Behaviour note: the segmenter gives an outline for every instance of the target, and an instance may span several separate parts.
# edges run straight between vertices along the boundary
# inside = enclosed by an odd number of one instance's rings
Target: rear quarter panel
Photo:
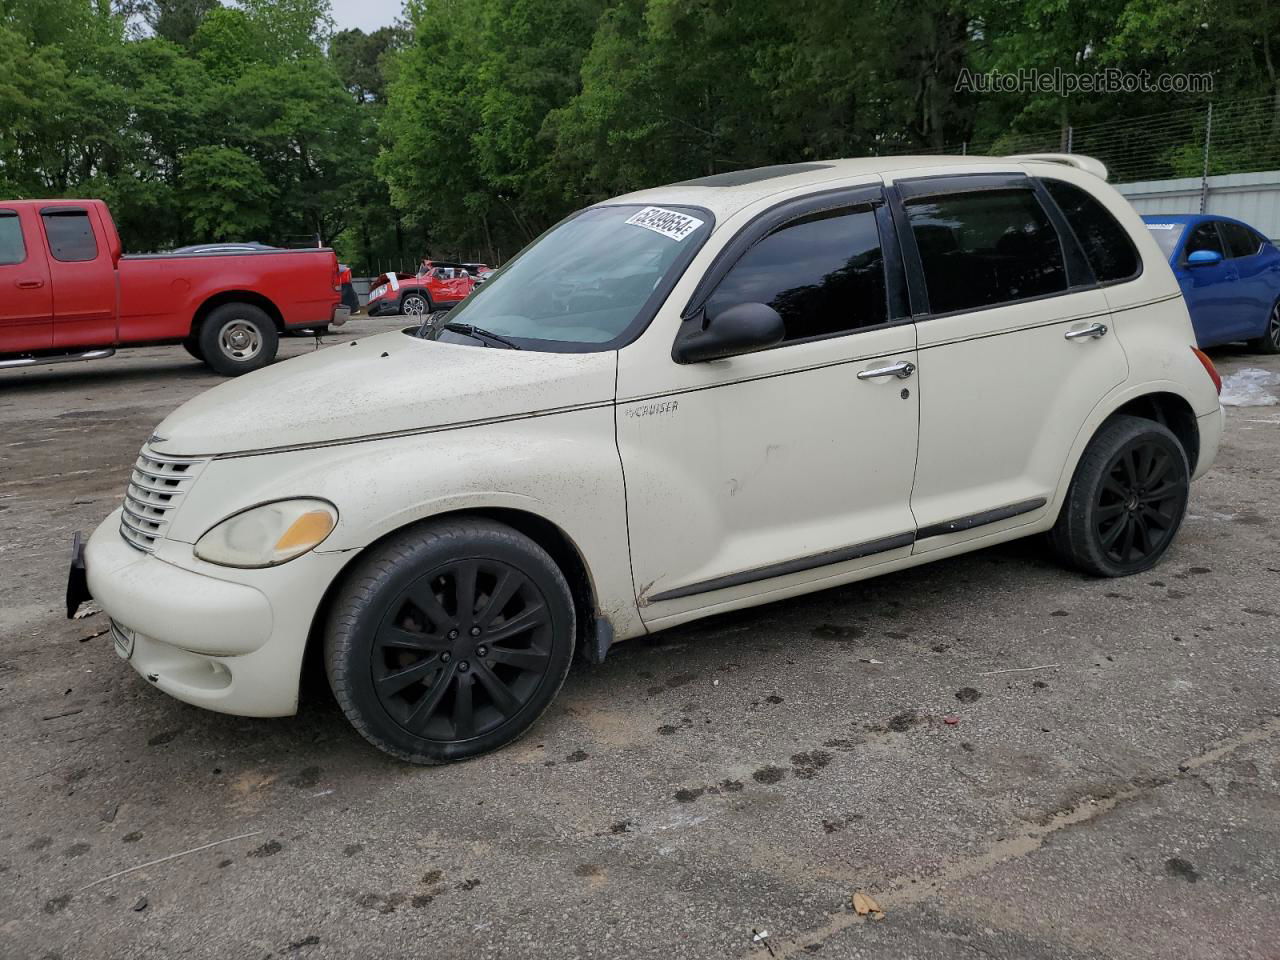
[[[1198,418],[1205,418],[1221,409],[1215,387],[1192,350],[1196,340],[1187,307],[1174,274],[1166,258],[1137,212],[1115,189],[1087,173],[1060,166],[1050,171],[1027,165],[1029,174],[1069,181],[1092,193],[1128,232],[1142,262],[1142,272],[1136,278],[1102,287],[1111,312],[1111,329],[1123,347],[1128,363],[1128,378],[1101,397],[1078,432],[1049,514],[1055,516],[1080,456],[1102,422],[1124,404],[1146,394],[1171,393],[1184,399]],[[1202,454],[1216,448],[1216,435],[1212,444],[1202,442]],[[1208,466],[1202,462],[1200,472]]]

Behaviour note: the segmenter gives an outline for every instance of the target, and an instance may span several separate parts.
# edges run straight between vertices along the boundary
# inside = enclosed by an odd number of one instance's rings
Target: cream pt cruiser
[[[710,615],[846,583],[1041,532],[1064,562],[1098,576],[1126,576],[1152,567],[1168,547],[1186,511],[1189,484],[1213,463],[1224,424],[1211,363],[1196,351],[1188,313],[1166,259],[1096,161],[1072,155],[1009,158],[896,158],[804,163],[723,174],[628,195],[582,210],[542,235],[447,317],[290,360],[216,387],[177,409],[142,448],[121,508],[104,521],[74,560],[69,605],[90,592],[110,616],[118,653],[156,687],[188,703],[236,715],[273,716],[295,713],[303,658],[322,657],[334,695],[352,724],[374,745],[409,762],[432,763],[468,757],[507,744],[533,725],[561,687],[575,653],[597,663],[613,643]]]

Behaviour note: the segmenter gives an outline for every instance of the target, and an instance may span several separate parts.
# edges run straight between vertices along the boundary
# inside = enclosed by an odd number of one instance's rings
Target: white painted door
[[[825,212],[782,226],[751,247],[725,276],[707,303],[711,315],[740,302],[769,302],[784,315],[789,339],[775,348],[726,360],[673,366],[661,372],[662,393],[620,395],[617,410],[618,441],[625,475],[633,573],[644,619],[652,621],[826,578],[863,566],[908,555],[915,524],[908,504],[916,453],[918,406],[914,376],[858,377],[894,365],[910,374],[916,361],[913,325],[886,323],[884,274],[874,212],[865,207]],[[652,361],[625,349],[620,353],[620,384],[645,382],[628,364]]]
[[[1100,288],[1068,290],[1067,265],[1057,234],[1033,190],[974,191],[907,201],[906,207],[927,285],[931,317],[917,323],[921,409],[919,454],[911,503],[919,528],[917,553],[1042,519],[1048,502],[1053,501],[1072,443],[1098,401],[1127,376],[1127,357],[1113,332],[1106,299]]]

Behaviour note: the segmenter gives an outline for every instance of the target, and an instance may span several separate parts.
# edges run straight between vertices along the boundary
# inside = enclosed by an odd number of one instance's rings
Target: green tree
[[[276,192],[260,165],[243,151],[231,147],[203,146],[189,151],[182,160],[179,197],[184,204],[193,230],[192,239],[202,240],[249,239],[268,229],[272,222],[271,202]]]

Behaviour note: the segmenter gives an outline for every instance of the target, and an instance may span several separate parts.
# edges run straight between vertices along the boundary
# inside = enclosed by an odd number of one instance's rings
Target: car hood
[[[614,401],[617,353],[548,353],[427,341],[396,331],[313,352],[222,383],[182,405],[157,427],[149,448],[157,454],[179,456],[210,456],[302,447],[542,414]]]

